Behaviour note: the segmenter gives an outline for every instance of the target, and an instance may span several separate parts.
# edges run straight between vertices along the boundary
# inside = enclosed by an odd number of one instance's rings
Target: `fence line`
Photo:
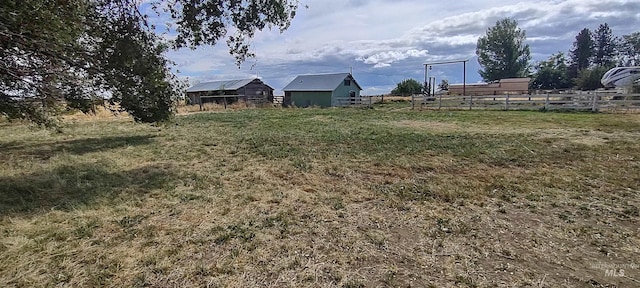
[[[538,94],[530,95],[526,94],[522,95],[484,95],[480,96],[470,95],[465,96],[451,95],[438,95],[430,97],[412,97],[411,107],[423,109],[489,109],[512,110],[534,110],[538,109],[551,110],[585,110],[598,111],[603,109],[610,110],[640,110],[640,94],[615,94],[609,93],[596,92],[588,94]]]
[[[465,110],[481,109],[488,110],[568,110],[599,111],[604,110],[608,111],[621,110],[640,112],[640,94],[621,94],[597,92],[590,92],[583,94],[554,94],[550,93],[544,94],[500,95],[438,95],[427,97],[420,95],[415,95],[407,102],[412,109],[438,110],[442,109]],[[362,96],[353,98],[341,98],[335,99],[333,104],[338,106],[369,107],[380,102],[381,96]],[[284,96],[274,96],[274,104],[282,104]]]

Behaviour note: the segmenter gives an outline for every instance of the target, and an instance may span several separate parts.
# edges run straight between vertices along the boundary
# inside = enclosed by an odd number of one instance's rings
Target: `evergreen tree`
[[[569,78],[573,79],[577,77],[579,71],[590,67],[594,53],[594,49],[595,45],[592,38],[590,30],[587,28],[583,28],[575,38],[575,40],[573,44],[573,48],[570,53],[571,64],[569,68]]]
[[[476,54],[478,55],[478,62],[482,68],[479,72],[482,78],[486,81],[492,81],[505,78],[522,77],[528,76],[530,66],[529,62],[531,58],[529,45],[524,43],[526,39],[526,33],[518,27],[518,22],[510,18],[506,18],[496,22],[495,26],[488,28],[485,36],[479,38],[477,42]]]
[[[611,67],[615,66],[616,51],[617,43],[616,39],[613,35],[612,31],[607,23],[605,23],[600,25],[594,34],[594,40],[595,44],[594,51],[594,56],[593,61],[595,65],[605,67]]]

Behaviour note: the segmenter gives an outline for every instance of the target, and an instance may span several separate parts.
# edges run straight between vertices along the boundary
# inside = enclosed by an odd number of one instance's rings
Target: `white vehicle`
[[[639,84],[640,80],[640,66],[635,66],[633,67],[617,67],[610,70],[605,73],[602,78],[601,82],[605,87],[610,88],[616,87],[619,88],[629,88],[635,84]]]

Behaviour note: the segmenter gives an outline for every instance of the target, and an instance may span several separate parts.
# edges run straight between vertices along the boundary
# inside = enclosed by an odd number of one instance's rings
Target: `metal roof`
[[[256,79],[249,79],[231,80],[219,81],[205,82],[197,84],[187,89],[186,92],[193,92],[216,91],[230,91],[237,90],[245,86]]]
[[[506,83],[521,82],[530,82],[531,78],[506,78],[498,80],[500,81],[498,82],[502,83]]]
[[[298,76],[286,86],[283,89],[283,91],[334,91],[338,86],[342,84],[347,77],[351,76],[352,77],[350,73],[336,73],[334,74],[303,75]],[[362,90],[361,86],[353,79],[353,81],[360,90]]]

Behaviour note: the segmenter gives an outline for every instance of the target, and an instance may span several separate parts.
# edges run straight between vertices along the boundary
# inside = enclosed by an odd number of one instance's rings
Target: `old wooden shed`
[[[191,104],[218,103],[224,102],[229,103],[242,99],[248,102],[257,103],[273,102],[273,93],[274,89],[257,78],[253,79],[227,80],[221,81],[205,82],[197,84],[187,89],[186,92]]]

